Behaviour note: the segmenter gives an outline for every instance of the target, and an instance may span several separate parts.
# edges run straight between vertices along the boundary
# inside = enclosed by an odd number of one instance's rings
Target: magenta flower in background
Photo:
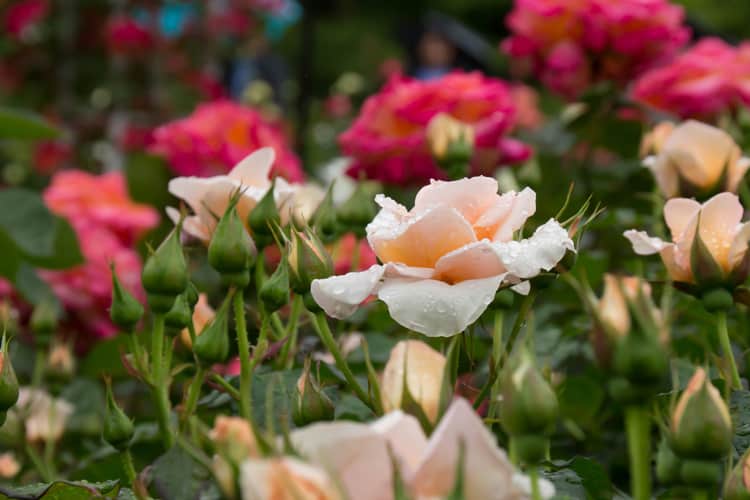
[[[739,47],[732,46],[717,38],[707,38],[700,41],[669,64],[649,71],[636,81],[632,94],[636,100],[661,110],[669,112],[684,118],[700,118],[711,121],[720,113],[729,111],[741,103],[750,104],[750,44],[744,44]]]
[[[271,172],[273,176],[281,176],[292,182],[304,181],[304,175],[298,158],[291,150],[284,134],[279,125],[264,118],[258,111],[227,100],[222,100],[199,105],[195,111],[188,117],[165,124],[154,131],[153,144],[149,150],[166,158],[173,171],[180,176],[194,176],[205,177],[224,174],[249,154],[262,147],[273,147],[277,156]]]
[[[665,0],[516,0],[514,8],[505,21],[512,35],[503,42],[501,47],[511,58],[516,71],[523,74],[532,73],[552,90],[566,97],[573,98],[595,81],[610,80],[624,85],[648,69],[672,57],[689,40],[690,31],[684,24],[684,9]]]
[[[23,0],[14,3],[6,8],[4,18],[4,23],[6,32],[16,39],[21,39],[30,27],[36,24],[45,18],[49,11],[49,7],[48,0]]]
[[[123,285],[140,298],[145,298],[140,283],[141,260],[133,245],[148,230],[156,226],[159,219],[157,212],[152,207],[134,202],[129,197],[124,177],[119,171],[96,176],[76,169],[57,173],[43,195],[44,200],[51,211],[68,220],[76,232],[85,262],[81,265],[63,271],[44,271],[40,273],[43,279],[48,282],[65,307],[69,324],[78,333],[84,335],[86,340],[111,336],[118,330],[110,321],[107,313],[111,299],[111,282],[109,267],[113,263]]]
[[[130,56],[147,55],[144,53],[154,46],[155,42],[155,38],[149,28],[141,24],[131,17],[126,15],[117,15],[110,18],[107,24],[105,36],[108,48],[111,53]]]
[[[461,121],[474,126],[476,138],[473,168],[476,173],[492,171],[499,164],[525,160],[531,153],[526,145],[505,136],[514,126],[515,110],[509,85],[500,80],[487,77],[478,72],[467,73],[455,72],[438,79],[427,81],[416,80],[397,75],[391,78],[380,91],[366,100],[353,124],[338,138],[343,152],[354,159],[348,174],[357,177],[362,173],[367,177],[394,184],[425,183],[432,179],[444,179],[445,175],[433,159],[426,144],[426,129],[430,120],[439,113],[446,113]]]

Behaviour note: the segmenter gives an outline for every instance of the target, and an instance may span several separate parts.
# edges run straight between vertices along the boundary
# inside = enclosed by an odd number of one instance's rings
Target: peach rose
[[[672,237],[672,243],[665,242],[658,238],[650,237],[645,231],[627,230],[624,234],[632,243],[634,251],[640,255],[650,255],[659,253],[672,279],[677,282],[694,284],[704,280],[723,281],[732,284],[742,283],[747,276],[748,241],[750,237],[750,223],[741,223],[744,211],[736,195],[724,192],[714,196],[702,205],[695,200],[683,198],[673,198],[664,205],[664,216]],[[696,258],[690,258],[694,252],[700,256],[699,267],[695,268]],[[697,244],[702,246],[701,252],[695,252]],[[710,277],[704,274],[711,272]]]
[[[445,370],[446,358],[440,353],[421,341],[417,340],[400,341],[392,350],[383,372],[381,387],[381,395],[383,407],[386,412],[400,408],[404,394],[405,383],[412,398],[420,407],[430,422],[435,423],[438,416],[443,376]]]
[[[738,146],[729,134],[718,128],[697,121],[689,120],[670,130],[666,127],[654,131],[663,137],[653,136],[655,155],[646,157],[644,163],[652,172],[663,195],[668,198],[677,196],[686,190],[698,194],[721,190],[736,192],[750,165],[750,158],[742,156]]]
[[[273,148],[262,148],[250,154],[233,168],[228,174],[205,178],[201,177],[180,177],[170,180],[168,187],[170,193],[186,202],[194,214],[184,219],[183,228],[185,232],[206,242],[209,241],[219,219],[225,211],[234,192],[241,190],[240,200],[237,205],[238,215],[245,223],[249,214],[270,188],[272,184],[269,173],[274,162],[275,154]],[[278,205],[282,206],[293,195],[294,189],[281,178],[277,178],[274,193],[274,197]],[[179,211],[169,206],[166,212],[173,221],[179,220]]]
[[[311,291],[315,300],[331,317],[344,318],[350,315],[371,295],[376,294],[388,307],[391,317],[402,326],[429,336],[450,336],[458,333],[477,320],[491,302],[501,283],[514,284],[517,292],[528,293],[530,284],[525,281],[545,270],[551,270],[574,245],[566,230],[554,218],[540,226],[530,238],[514,242],[513,235],[535,211],[535,194],[531,189],[499,195],[497,180],[480,176],[451,182],[435,181],[420,190],[416,197],[414,208],[410,210],[384,195],[375,196],[381,210],[367,228],[368,242],[383,265],[373,265],[368,270],[313,281]]]
[[[463,450],[463,499],[469,500],[528,498],[529,492],[528,479],[517,472],[471,405],[464,399],[458,398],[452,403],[429,439],[424,434],[416,418],[399,411],[391,412],[369,425],[351,422],[337,422],[317,423],[292,432],[290,439],[296,450],[311,463],[322,464],[339,483],[348,497],[360,500],[392,500],[394,496],[394,477],[391,453],[395,461],[400,475],[412,498],[423,500],[446,497],[453,491],[462,446]],[[541,480],[542,497],[549,498],[555,493],[551,483]]]
[[[243,500],[340,500],[344,498],[340,495],[336,486],[324,469],[313,466],[291,457],[282,457],[247,461],[241,466],[240,479]]]
[[[30,443],[49,440],[58,441],[64,433],[68,418],[73,414],[73,405],[63,399],[55,398],[43,390],[26,387],[22,387],[19,392],[19,397],[16,405],[9,412],[9,418],[13,417],[24,423],[26,440]]]
[[[249,457],[258,455],[257,444],[252,430],[248,421],[241,417],[220,415],[215,418],[214,426],[210,433],[210,437],[213,441],[216,447],[228,459],[237,464],[241,462]]]
[[[607,272],[604,276],[604,292],[597,304],[597,312],[599,319],[619,335],[626,335],[630,331],[631,323],[630,313],[628,302],[636,301],[640,292],[649,297],[652,289],[648,283],[639,278],[630,276],[616,276]]]

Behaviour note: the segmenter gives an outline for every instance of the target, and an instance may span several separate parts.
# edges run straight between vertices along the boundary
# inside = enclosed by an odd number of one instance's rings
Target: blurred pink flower
[[[299,160],[291,150],[285,136],[278,125],[267,120],[256,110],[225,100],[202,104],[188,117],[164,125],[154,130],[154,140],[150,151],[165,157],[176,174],[182,176],[194,176],[205,177],[227,173],[235,165],[256,149],[267,146],[272,147],[276,153],[276,159],[271,174],[281,176],[292,182],[303,181],[304,175]]]
[[[522,84],[514,84],[511,88],[511,98],[516,108],[515,127],[522,129],[534,129],[540,126],[544,122],[544,117],[539,108],[539,95],[533,88]]]
[[[502,44],[502,50],[512,57],[516,69],[523,73],[534,73],[551,89],[567,97],[574,97],[595,81],[611,80],[624,85],[644,71],[672,57],[689,39],[689,30],[683,25],[684,9],[665,0],[516,0],[514,8],[505,21],[512,34]]]
[[[684,118],[712,118],[742,101],[750,103],[747,81],[750,76],[750,45],[744,45],[738,49],[717,38],[704,38],[669,64],[652,70],[643,75],[634,85],[633,94],[636,100],[662,110],[671,112]]]
[[[331,258],[334,264],[334,274],[337,275],[345,274],[351,271],[360,271],[368,269],[373,265],[377,263],[377,258],[375,254],[365,238],[358,240],[353,233],[347,233],[340,238],[335,244],[330,247]],[[352,257],[355,251],[359,252],[359,261],[356,269],[352,269]],[[357,249],[355,245],[359,245]]]
[[[7,7],[5,14],[5,29],[7,33],[18,39],[22,38],[24,34],[30,27],[39,22],[48,14],[49,9],[48,0],[23,0],[14,3]]]
[[[439,79],[423,81],[397,76],[392,77],[380,91],[367,99],[353,125],[338,138],[344,153],[354,158],[349,174],[356,178],[362,172],[369,178],[395,184],[426,183],[432,178],[443,179],[445,175],[430,155],[426,142],[426,129],[430,120],[439,113],[445,113],[474,127],[476,152],[473,164],[474,172],[491,172],[497,165],[506,160],[504,153],[513,151],[513,160],[523,159],[529,156],[530,150],[516,141],[510,145],[505,135],[513,128],[515,113],[509,86],[501,80],[489,78],[478,72],[454,72]]]
[[[150,48],[154,46],[155,42],[154,36],[148,28],[129,16],[125,15],[117,15],[110,18],[106,26],[106,41],[109,51],[116,54],[131,56],[145,55]]]
[[[57,173],[43,195],[44,201],[53,212],[67,219],[78,233],[87,230],[91,227],[101,227],[112,233],[122,245],[131,246],[148,230],[157,225],[159,218],[157,212],[150,206],[134,202],[129,196],[124,176],[119,172],[113,172],[97,176],[80,170],[68,170]]]
[[[41,271],[41,275],[49,284],[66,309],[68,322],[77,332],[86,334],[86,340],[111,336],[118,330],[111,324],[108,313],[111,297],[111,281],[109,267],[112,263],[123,285],[143,300],[143,292],[140,285],[141,259],[132,247],[137,239],[158,223],[158,214],[152,207],[133,202],[128,195],[124,178],[120,172],[114,172],[98,176],[77,170],[70,170],[57,173],[43,195],[46,204],[54,213],[67,219],[75,230],[85,262],[73,268],[59,271]]]

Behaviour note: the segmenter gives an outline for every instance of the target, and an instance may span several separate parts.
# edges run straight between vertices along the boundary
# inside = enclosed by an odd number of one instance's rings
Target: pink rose
[[[29,28],[43,19],[47,14],[49,10],[48,0],[22,0],[8,7],[5,13],[5,28],[7,32],[17,39],[22,38]]]
[[[290,149],[287,141],[278,125],[267,120],[257,111],[227,100],[203,103],[188,117],[163,125],[155,130],[151,151],[165,157],[176,174],[182,176],[194,176],[205,177],[224,174],[255,150],[266,146],[274,148],[276,159],[272,169],[272,175],[281,176],[293,182],[303,181],[304,175],[299,160]]]
[[[506,136],[513,126],[515,110],[508,85],[502,81],[486,77],[478,72],[467,73],[455,72],[438,79],[421,81],[398,76],[391,78],[381,91],[367,99],[351,127],[339,137],[342,150],[355,159],[348,173],[354,177],[364,173],[367,177],[395,184],[424,183],[433,178],[446,178],[430,154],[426,141],[426,128],[431,119],[442,112],[474,128],[476,153],[473,166],[477,172],[491,172],[502,160]]]
[[[109,19],[106,28],[106,41],[110,52],[118,54],[133,56],[144,55],[155,43],[154,37],[148,27],[144,26],[131,17],[124,15],[118,15]]]
[[[551,89],[567,97],[574,97],[596,81],[610,80],[624,85],[646,70],[673,56],[689,40],[689,30],[683,25],[684,15],[683,9],[664,0],[516,0],[514,8],[507,18],[506,23],[512,35],[502,42],[501,49],[512,58],[516,71],[535,74]]]

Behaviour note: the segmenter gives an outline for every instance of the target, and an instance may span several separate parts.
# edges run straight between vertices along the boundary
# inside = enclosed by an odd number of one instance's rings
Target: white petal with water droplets
[[[375,264],[365,271],[359,272],[350,272],[343,275],[314,280],[311,285],[311,294],[315,300],[329,316],[341,319],[349,316],[354,313],[360,304],[372,294],[383,276],[386,267]]]
[[[575,251],[575,247],[566,230],[555,219],[551,219],[538,228],[530,238],[519,241],[513,241],[495,244],[496,251],[509,273],[518,278],[525,279],[531,278],[539,274],[542,270],[549,271],[562,259],[567,251]]]
[[[652,255],[657,253],[667,247],[673,245],[655,237],[651,237],[644,231],[639,231],[630,229],[632,230],[626,230],[623,234],[632,244],[634,252],[639,255]]]

